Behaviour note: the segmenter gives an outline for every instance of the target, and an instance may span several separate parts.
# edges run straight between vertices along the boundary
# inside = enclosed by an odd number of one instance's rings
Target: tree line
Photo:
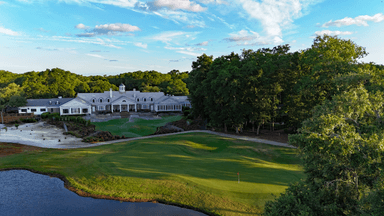
[[[384,87],[384,66],[373,63],[362,63],[357,61],[368,54],[365,49],[352,41],[326,35],[315,37],[311,48],[289,53],[289,45],[278,46],[271,49],[243,50],[240,55],[232,53],[215,58],[204,54],[192,63],[192,70],[187,81],[192,106],[191,115],[202,118],[213,125],[224,128],[235,127],[237,132],[248,121],[258,128],[266,121],[282,121],[294,129],[294,133],[289,135],[289,144],[296,146],[308,178],[290,185],[284,194],[273,201],[267,202],[264,214],[272,216],[294,215],[380,215],[384,210],[384,166],[382,162],[384,153],[384,123],[383,119]]]
[[[181,96],[189,95],[189,91],[186,86],[185,79],[189,77],[189,72],[181,72],[177,70],[173,70],[166,74],[155,71],[139,71],[124,73],[119,75],[101,76],[84,76],[73,73],[58,68],[54,68],[39,72],[32,71],[21,74],[12,73],[8,71],[0,70],[0,110],[6,106],[15,106],[15,100],[20,102],[21,98],[13,98],[11,101],[11,96],[29,99],[50,98],[61,96],[65,98],[76,97],[76,93],[100,93],[107,91],[111,88],[115,91],[119,90],[118,86],[122,83],[126,86],[126,91],[135,89],[144,92],[158,92],[162,91],[166,94]]]

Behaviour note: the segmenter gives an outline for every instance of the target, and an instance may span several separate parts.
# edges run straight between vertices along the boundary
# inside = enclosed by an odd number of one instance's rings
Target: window
[[[71,108],[71,113],[74,114],[79,114],[80,112],[80,108]]]
[[[124,100],[121,102],[126,102],[126,100]]]
[[[166,110],[173,110],[173,105],[166,105]]]
[[[31,109],[31,112],[36,112],[36,109]]]
[[[102,97],[101,99],[100,97],[99,102],[102,103],[103,101]]]
[[[142,99],[145,101],[143,102],[146,102],[146,98]]]
[[[92,102],[95,103],[95,99],[92,99]]]
[[[82,113],[88,113],[88,109],[82,109]]]
[[[51,108],[51,112],[53,112],[53,108]]]
[[[142,107],[143,109],[147,109],[147,105],[143,105]]]
[[[177,110],[181,110],[181,105],[175,105],[175,109]]]
[[[69,113],[69,109],[63,109],[63,113]]]
[[[108,102],[110,102],[110,99],[107,99]]]
[[[99,111],[104,110],[105,110],[105,107],[103,106],[98,106],[98,110],[101,110]]]
[[[140,101],[138,97],[137,100],[138,103]]]
[[[46,109],[45,108],[41,108],[40,111],[41,112],[46,112]]]
[[[165,105],[159,105],[158,108],[158,110],[165,110]]]
[[[153,101],[153,98],[152,98],[149,100]]]
[[[21,109],[21,112],[27,112],[27,109]]]

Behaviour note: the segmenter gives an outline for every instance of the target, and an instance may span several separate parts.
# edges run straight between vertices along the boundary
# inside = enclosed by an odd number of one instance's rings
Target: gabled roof
[[[27,99],[27,103],[26,106],[33,106],[58,107],[74,99],[75,98],[54,98],[50,99]],[[51,104],[50,105],[50,100],[53,103]]]

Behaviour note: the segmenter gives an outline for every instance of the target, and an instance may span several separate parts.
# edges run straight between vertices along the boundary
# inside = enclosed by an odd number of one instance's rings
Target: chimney
[[[62,99],[62,96],[58,96],[59,99]]]
[[[52,103],[52,101],[49,101],[50,106]]]
[[[110,88],[110,98],[112,98],[112,88]]]
[[[135,91],[136,91],[134,87],[133,89],[133,94],[134,92],[133,96],[135,99],[136,95]]]

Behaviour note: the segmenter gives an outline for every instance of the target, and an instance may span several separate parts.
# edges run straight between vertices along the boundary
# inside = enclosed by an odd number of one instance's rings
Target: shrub
[[[19,124],[15,124],[16,129],[18,129]]]
[[[184,110],[183,112],[183,116],[187,116],[192,112],[189,110]]]
[[[41,118],[43,119],[50,118],[48,117],[52,114],[50,112],[46,112],[41,114]]]

